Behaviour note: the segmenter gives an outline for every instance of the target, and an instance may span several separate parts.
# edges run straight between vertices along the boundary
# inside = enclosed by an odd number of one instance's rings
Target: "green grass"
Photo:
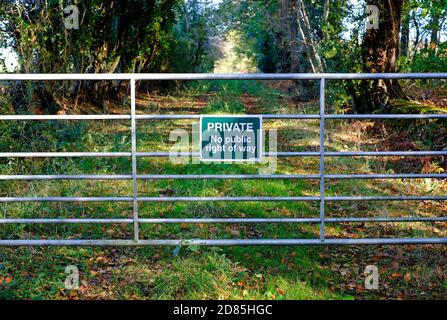
[[[0,248],[0,298],[7,299],[119,299],[343,299],[371,297],[395,297],[425,286],[419,282],[399,284],[394,292],[388,286],[377,292],[360,291],[362,280],[360,269],[388,249],[380,247],[226,247],[222,248],[183,246],[178,254],[170,247],[138,248]],[[148,98],[137,112],[189,113],[193,110],[202,113],[273,113],[316,112],[318,104],[295,105],[286,95],[259,82],[249,81],[213,81],[209,82],[194,82],[173,96],[157,97],[157,102]],[[120,121],[62,122],[29,122],[20,123],[0,122],[0,147],[6,151],[130,151],[130,130],[128,123]],[[319,195],[319,181],[301,180],[160,180],[156,181],[138,181],[138,191],[141,196],[304,196]],[[139,216],[143,218],[208,217],[319,217],[319,204],[310,202],[214,202],[210,203],[140,203]],[[149,224],[140,226],[140,235],[142,239],[235,238],[319,238],[319,225],[295,224],[248,224],[238,225],[182,224],[156,225]],[[77,158],[71,159],[0,159],[0,174],[130,174],[131,160],[123,158]],[[126,196],[131,194],[131,181],[0,181],[0,196]],[[1,216],[11,218],[63,217],[80,218],[132,217],[131,203],[20,203],[0,205]],[[0,238],[5,239],[60,239],[69,238],[114,239],[132,239],[133,225],[0,225]],[[137,171],[142,174],[254,174],[269,164],[175,164],[164,158],[140,158]],[[363,195],[394,194],[407,191],[443,194],[445,184],[429,185],[422,183],[357,180],[342,180],[328,182],[327,195]],[[278,151],[318,150],[318,121],[266,121],[265,128],[278,128]],[[390,224],[350,225],[327,225],[328,237],[413,236],[433,236],[433,226],[424,224]],[[327,203],[327,216],[435,215],[438,209],[415,205],[412,212],[400,203]],[[170,130],[179,128],[192,132],[191,122],[182,121],[138,121],[138,151],[170,151],[174,142],[169,140]],[[327,158],[327,170],[332,173],[363,172],[386,169],[368,159]],[[276,174],[318,173],[319,158],[278,158]],[[327,150],[356,149],[358,138],[349,139],[345,137],[358,132],[347,125],[333,124],[328,127],[335,136],[327,136]],[[64,290],[65,267],[72,264],[79,267],[82,282],[79,290]],[[421,273],[426,283],[436,279],[445,284],[442,275]],[[378,260],[391,272],[392,255]],[[442,236],[445,232],[443,225],[436,225]],[[422,264],[428,260],[423,256],[418,262]],[[431,249],[435,255],[440,254],[438,249]],[[339,271],[349,269],[349,273]]]

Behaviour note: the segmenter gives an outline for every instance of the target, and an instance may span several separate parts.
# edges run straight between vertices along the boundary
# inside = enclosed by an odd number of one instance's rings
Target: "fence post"
[[[320,97],[319,101],[320,107],[320,146],[319,150],[320,156],[320,241],[323,243],[325,239],[325,160],[324,155],[325,149],[324,145],[325,137],[325,79],[321,77],[320,82]]]
[[[132,168],[132,172],[133,210],[134,234],[134,241],[137,242],[139,241],[139,232],[138,209],[138,202],[137,171],[137,159],[136,154],[137,150],[136,131],[136,103],[135,82],[135,78],[130,78],[131,90],[131,146]]]

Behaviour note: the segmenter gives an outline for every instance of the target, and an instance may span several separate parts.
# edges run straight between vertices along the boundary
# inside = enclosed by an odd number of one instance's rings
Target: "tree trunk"
[[[417,52],[419,43],[420,41],[420,31],[419,22],[415,12],[413,12],[412,19],[415,27],[415,33],[414,50],[414,54]]]
[[[373,28],[366,30],[362,45],[363,72],[368,73],[391,73],[397,71],[396,60],[399,54],[399,36],[401,20],[403,0],[368,0],[366,4],[378,7],[380,15],[378,29]],[[376,80],[371,84],[365,81],[362,84],[362,103],[358,105],[359,110],[355,111],[362,113],[372,112],[376,110],[383,110],[388,108],[390,98],[396,98],[407,99],[397,80],[388,80]]]
[[[300,37],[299,38],[303,43],[307,52],[307,56],[313,73],[319,72],[323,72],[323,63],[321,58],[316,49],[316,45],[312,36],[312,32],[308,15],[306,7],[303,0],[297,0],[297,11],[296,20],[298,24],[299,32]]]
[[[322,18],[323,24],[326,24],[328,20],[330,8],[330,0],[324,0],[323,9],[323,20]]]
[[[280,29],[279,42],[280,62],[278,68],[278,72],[293,73],[314,73],[323,71],[322,62],[315,48],[314,42],[312,38],[310,25],[306,8],[302,0],[279,0]],[[307,100],[315,98],[318,93],[318,88],[313,81],[297,81],[296,86],[297,92],[294,97],[301,100]]]
[[[409,44],[410,24],[410,13],[408,13],[404,18],[402,22],[401,32],[400,47],[400,52],[401,56],[408,57]]]
[[[437,45],[436,44],[438,43],[439,25],[439,18],[436,14],[432,16],[431,23],[432,26],[431,31],[431,44]]]

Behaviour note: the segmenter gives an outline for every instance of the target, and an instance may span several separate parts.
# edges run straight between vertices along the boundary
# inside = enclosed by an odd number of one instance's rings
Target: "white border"
[[[262,115],[246,115],[248,114],[238,115],[231,114],[229,115],[200,115],[199,129],[200,131],[199,144],[200,162],[237,162],[254,163],[258,163],[262,162],[263,154],[263,120]],[[258,144],[259,158],[245,159],[206,159],[202,158],[202,119],[205,118],[225,118],[223,117],[230,118],[258,118],[260,123],[258,137],[259,146]]]

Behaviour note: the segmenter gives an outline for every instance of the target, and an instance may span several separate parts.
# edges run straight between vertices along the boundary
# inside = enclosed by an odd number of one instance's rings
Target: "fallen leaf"
[[[404,277],[405,282],[408,282],[406,283],[410,282],[412,277],[410,273],[406,273]]]
[[[241,231],[237,230],[230,229],[229,232],[231,234],[234,236],[240,237],[238,236],[240,236],[240,232]]]
[[[184,230],[189,229],[189,227],[187,223],[181,223],[180,226],[180,228]]]
[[[283,290],[280,288],[276,288],[276,293],[277,291],[280,295],[284,295],[285,294],[284,290]]]

